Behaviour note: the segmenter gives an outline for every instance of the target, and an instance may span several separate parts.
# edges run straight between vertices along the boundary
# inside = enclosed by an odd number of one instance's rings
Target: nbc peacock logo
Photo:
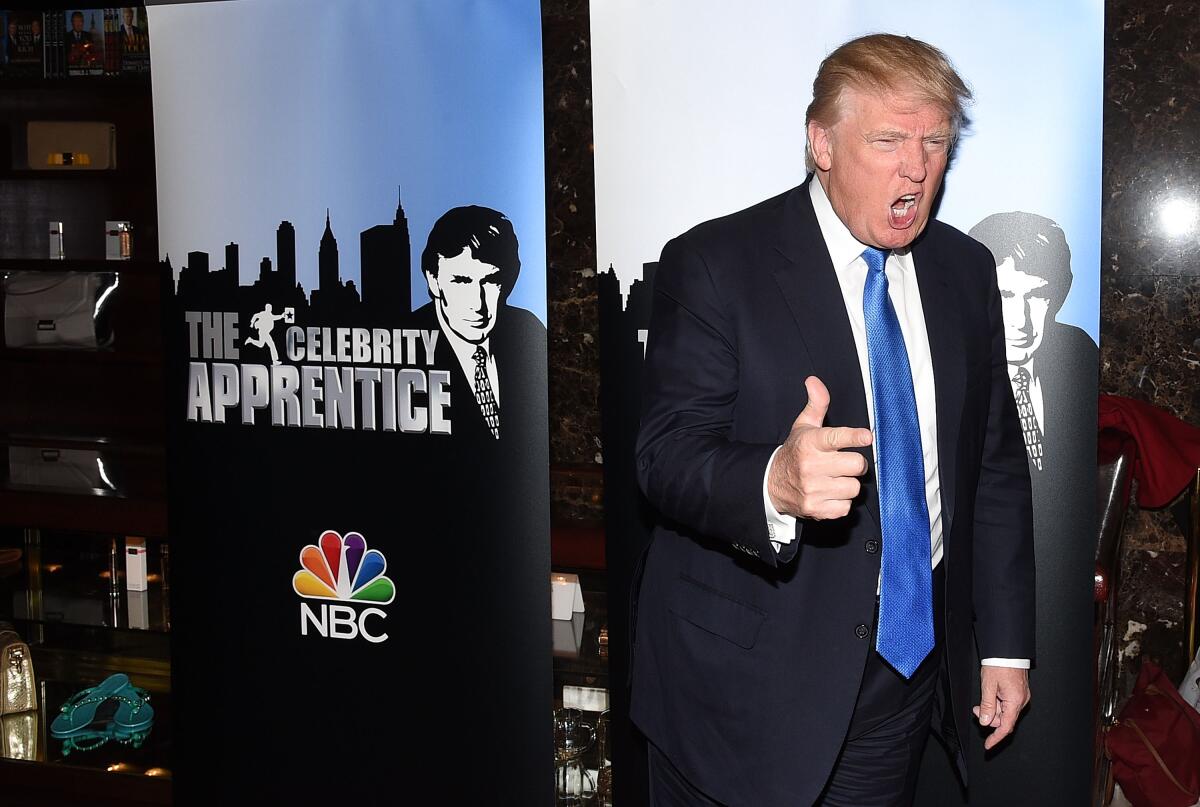
[[[308,636],[310,628],[322,638],[354,639],[360,636],[373,643],[380,643],[388,638],[387,633],[374,633],[367,625],[368,618],[385,619],[387,614],[378,606],[390,604],[395,598],[395,585],[386,575],[386,559],[378,549],[367,549],[366,539],[358,532],[350,532],[343,536],[336,531],[328,530],[321,535],[317,545],[306,545],[300,552],[301,569],[293,575],[293,591],[306,600],[320,601],[315,608],[307,602],[300,602],[301,636]],[[358,605],[372,606],[359,610]]]

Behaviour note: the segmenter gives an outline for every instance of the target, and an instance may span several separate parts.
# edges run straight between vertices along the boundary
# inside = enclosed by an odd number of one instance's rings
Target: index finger
[[[819,443],[820,447],[826,450],[836,451],[845,448],[865,447],[872,443],[872,432],[868,429],[852,427],[821,427],[820,432],[820,438]]]

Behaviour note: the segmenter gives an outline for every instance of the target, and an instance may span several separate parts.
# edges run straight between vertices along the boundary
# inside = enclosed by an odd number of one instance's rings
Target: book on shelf
[[[146,10],[141,6],[86,8],[42,12],[28,9],[0,10],[0,76],[11,78],[60,78],[78,76],[113,76],[147,74],[150,69],[149,39]]]
[[[68,76],[88,76],[103,75],[105,71],[105,48],[104,9],[74,9],[63,12],[65,23],[65,36],[64,47],[66,58],[66,71]]]
[[[104,36],[105,44],[104,75],[117,75],[120,71],[120,53],[117,41],[118,35],[118,10],[114,8],[104,8]]]
[[[121,73],[128,74],[148,73],[150,69],[150,49],[146,10],[142,7],[122,7],[117,10],[119,14],[117,28],[120,50],[119,69]]]
[[[4,75],[16,77],[40,77],[44,75],[43,60],[45,47],[42,14],[35,11],[14,10],[0,12],[0,27],[4,31],[2,59]]]

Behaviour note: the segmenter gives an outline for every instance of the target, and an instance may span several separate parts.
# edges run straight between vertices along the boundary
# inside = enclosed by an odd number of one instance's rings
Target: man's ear
[[[831,130],[815,121],[810,121],[807,126],[807,138],[813,161],[817,168],[823,171],[829,171],[832,163],[831,150]]]
[[[441,299],[440,285],[436,276],[430,273],[426,272],[424,274],[431,299],[436,300]]]

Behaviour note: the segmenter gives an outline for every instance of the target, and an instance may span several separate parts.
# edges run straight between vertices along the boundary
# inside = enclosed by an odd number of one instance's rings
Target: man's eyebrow
[[[897,129],[880,129],[867,132],[866,136],[871,139],[883,137],[905,139],[911,136],[909,132]]]
[[[874,130],[866,133],[867,139],[882,138],[888,138],[907,139],[913,136],[910,132],[902,130],[889,128]],[[950,132],[945,130],[937,130],[926,134],[922,139],[925,141],[941,139],[948,139],[950,136]]]

